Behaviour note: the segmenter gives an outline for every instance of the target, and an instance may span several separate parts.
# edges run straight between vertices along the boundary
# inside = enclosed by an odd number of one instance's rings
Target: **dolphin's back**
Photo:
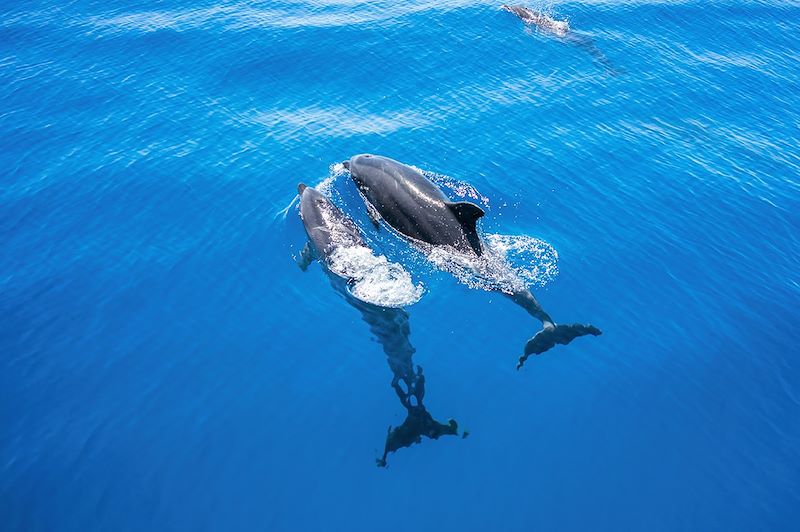
[[[308,187],[303,187],[300,196],[300,212],[303,223],[309,238],[321,259],[325,260],[337,248],[341,247],[364,246],[365,244],[358,228],[352,220],[347,216],[327,198],[315,189]]]
[[[385,157],[370,155],[359,155],[351,159],[349,164],[352,177],[362,193],[388,224],[404,235],[430,244],[450,246],[460,251],[480,255],[482,250],[475,223],[484,213],[477,205],[466,202],[451,202],[437,186],[416,169]]]
[[[441,189],[424,176],[419,170],[389,158],[378,156],[372,156],[366,159],[366,165],[372,168],[377,179],[388,179],[396,185],[405,189],[407,193],[422,201],[426,201],[432,203],[447,202],[448,198],[444,194]]]

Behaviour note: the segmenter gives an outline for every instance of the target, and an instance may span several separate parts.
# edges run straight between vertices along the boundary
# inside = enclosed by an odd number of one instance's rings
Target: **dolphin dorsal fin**
[[[478,206],[469,202],[457,202],[453,203],[447,203],[447,205],[460,223],[464,231],[464,235],[468,244],[477,255],[481,257],[482,251],[482,246],[477,232],[476,221],[486,213]]]
[[[447,204],[450,209],[463,226],[474,228],[477,220],[484,216],[485,212],[478,206],[470,202],[456,202]]]

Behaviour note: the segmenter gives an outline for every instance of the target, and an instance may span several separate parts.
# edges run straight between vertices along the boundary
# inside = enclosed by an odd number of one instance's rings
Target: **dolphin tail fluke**
[[[576,338],[588,335],[598,336],[602,334],[602,331],[593,325],[575,324],[567,325],[554,325],[545,327],[527,342],[525,347],[524,354],[520,357],[516,369],[520,369],[531,354],[538,355],[552,348],[557,344],[566,345]]]

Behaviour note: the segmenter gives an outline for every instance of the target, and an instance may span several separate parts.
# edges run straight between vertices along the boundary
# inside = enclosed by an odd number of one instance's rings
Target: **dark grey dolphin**
[[[414,367],[412,356],[416,350],[409,342],[410,329],[408,313],[403,309],[377,306],[354,297],[346,288],[347,283],[352,280],[331,268],[333,257],[337,250],[348,247],[359,246],[367,247],[356,224],[319,191],[301,184],[297,187],[300,195],[300,214],[310,242],[301,255],[300,266],[304,271],[315,257],[324,265],[335,289],[344,296],[348,303],[360,311],[370,330],[382,346],[393,375],[391,385],[407,412],[407,419],[398,427],[389,427],[382,457],[377,460],[378,465],[384,467],[388,453],[421,442],[421,435],[435,440],[444,435],[456,435],[458,430],[457,421],[450,419],[446,424],[436,421],[426,409],[422,402],[425,394],[425,378],[420,366]]]
[[[558,20],[546,14],[521,5],[510,5],[503,4],[500,8],[514,14],[526,24],[534,26],[542,31],[586,50],[608,73],[613,75],[619,73],[604,53],[596,46],[591,38],[573,30],[566,20]]]
[[[370,209],[370,215],[376,225],[380,217],[404,235],[434,245],[448,245],[462,252],[482,254],[482,246],[476,230],[476,221],[484,215],[484,211],[475,204],[467,202],[450,202],[436,185],[426,179],[417,170],[387,158],[366,154],[354,157],[343,165],[351,171],[352,176],[362,193],[376,209]],[[395,205],[401,208],[390,208]]]
[[[381,218],[400,233],[412,239],[435,245],[448,245],[462,253],[480,256],[483,248],[476,230],[476,220],[485,214],[479,206],[466,202],[450,202],[438,187],[417,170],[394,160],[381,156],[362,154],[353,157],[344,163],[365,199],[376,223]],[[508,293],[502,292],[543,323],[543,329],[528,341],[517,366],[518,370],[530,354],[541,354],[557,344],[567,345],[575,338],[586,335],[600,335],[601,331],[590,324],[556,325],[527,288]]]

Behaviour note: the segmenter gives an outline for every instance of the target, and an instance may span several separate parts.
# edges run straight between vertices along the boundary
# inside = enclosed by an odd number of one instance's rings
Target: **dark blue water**
[[[796,2],[564,2],[544,6],[580,34],[580,44],[528,29],[494,2],[443,1],[78,1],[6,0],[0,19],[0,520],[3,530],[796,530],[800,523],[800,370],[797,323],[800,291],[800,8]],[[325,183],[368,234],[372,229],[354,197],[353,184],[331,166],[361,151],[383,154],[474,187],[488,199],[482,232],[537,240],[558,252],[557,271],[531,279],[535,294],[556,320],[593,322],[605,334],[560,346],[515,370],[516,359],[539,324],[501,295],[465,285],[388,237],[370,233],[375,250],[403,263],[426,292],[408,311],[415,359],[427,376],[426,406],[437,419],[456,418],[469,437],[428,440],[390,455],[388,469],[375,468],[389,426],[404,420],[384,354],[358,313],[335,291],[319,265],[303,273],[293,261],[306,239],[294,202],[297,182]],[[523,254],[523,266],[535,273],[546,256]]]

